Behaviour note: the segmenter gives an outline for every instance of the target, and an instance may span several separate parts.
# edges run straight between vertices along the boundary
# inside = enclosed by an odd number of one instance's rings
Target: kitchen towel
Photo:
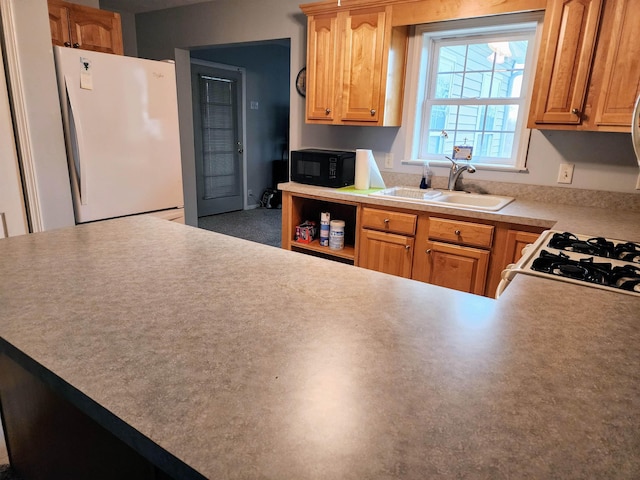
[[[367,149],[356,149],[355,189],[360,190],[367,190],[370,188],[386,188],[374,157],[372,151]]]

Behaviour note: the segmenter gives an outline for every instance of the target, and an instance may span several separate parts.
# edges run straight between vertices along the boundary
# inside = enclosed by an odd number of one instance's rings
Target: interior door
[[[222,69],[192,63],[192,85],[194,112],[194,132],[196,163],[197,207],[199,217],[233,211],[242,209],[244,196],[243,183],[242,106],[242,74],[238,71]]]

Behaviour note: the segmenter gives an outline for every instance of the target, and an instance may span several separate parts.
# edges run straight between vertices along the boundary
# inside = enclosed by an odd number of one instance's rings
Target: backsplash
[[[546,203],[551,203],[620,210],[640,211],[640,193],[627,193],[545,186],[499,182],[472,179],[463,177],[461,185],[465,191],[498,195],[511,196],[517,199],[530,200]],[[381,171],[386,186],[420,186],[421,174],[414,174],[387,172]],[[433,188],[447,189],[447,178],[443,176],[433,176],[432,181]]]

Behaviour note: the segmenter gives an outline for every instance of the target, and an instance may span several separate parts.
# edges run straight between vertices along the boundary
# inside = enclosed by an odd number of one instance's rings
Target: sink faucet
[[[473,173],[477,170],[473,165],[469,164],[462,165],[456,162],[448,156],[445,156],[452,164],[450,171],[449,170],[448,189],[450,191],[454,191],[457,180],[464,171],[468,171],[469,173]]]

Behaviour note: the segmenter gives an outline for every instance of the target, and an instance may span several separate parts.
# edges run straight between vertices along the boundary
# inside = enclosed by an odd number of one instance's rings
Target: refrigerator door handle
[[[632,135],[632,141],[639,167],[640,167],[640,94],[636,101],[632,119],[631,131]]]
[[[83,157],[82,153],[84,149],[82,144],[83,142],[82,126],[79,116],[74,113],[80,111],[73,106],[78,104],[75,99],[75,92],[69,88],[69,80],[65,75],[65,88],[67,93],[69,117],[70,145],[72,151],[67,154],[72,156],[74,168],[72,177],[76,184],[82,206],[87,204],[86,173],[85,169],[86,165],[83,161]]]

